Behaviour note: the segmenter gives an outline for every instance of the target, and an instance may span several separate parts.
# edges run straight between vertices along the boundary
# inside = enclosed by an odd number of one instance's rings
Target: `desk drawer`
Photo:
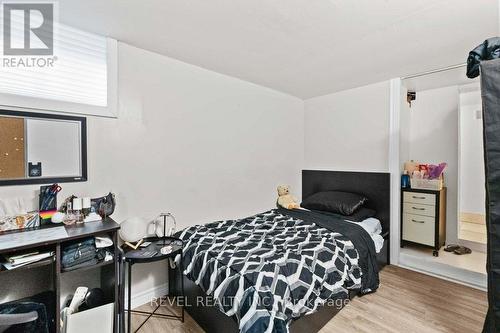
[[[404,213],[420,215],[435,217],[435,211],[436,207],[433,205],[426,205],[414,203],[405,202],[404,204],[403,202],[403,211]]]
[[[412,192],[404,192],[403,202],[404,201],[405,202],[429,205],[434,205],[435,207],[436,195],[434,194],[424,193]]]
[[[403,240],[410,241],[425,245],[434,246],[435,236],[435,218],[433,217],[404,213],[403,216]]]

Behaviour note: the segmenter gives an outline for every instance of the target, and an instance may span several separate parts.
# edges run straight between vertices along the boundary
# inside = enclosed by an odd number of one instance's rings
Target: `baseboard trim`
[[[462,212],[461,214],[460,212],[460,222],[473,223],[473,224],[486,225],[485,218],[485,214],[471,213],[466,212]]]
[[[475,242],[463,239],[459,239],[457,244],[468,247],[472,250],[478,252],[486,253],[487,252],[487,248],[486,244]]]
[[[151,302],[153,298],[158,298],[167,295],[168,291],[168,282],[160,285],[137,293],[132,293],[131,304],[132,309],[136,308],[144,304]],[[128,304],[128,298],[125,294],[125,306],[129,305]]]
[[[454,268],[448,269],[442,265],[438,268],[429,266],[425,264],[421,264],[416,261],[408,261],[401,257],[397,266],[424,274],[459,284],[484,291],[487,291],[487,278],[485,274]]]

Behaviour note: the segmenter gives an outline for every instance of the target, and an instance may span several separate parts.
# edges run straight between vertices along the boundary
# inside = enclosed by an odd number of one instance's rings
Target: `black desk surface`
[[[73,239],[82,238],[108,232],[112,232],[118,230],[121,226],[109,217],[104,220],[99,222],[90,222],[65,226],[66,231],[68,236],[63,238],[59,238],[48,241],[43,241],[39,242],[35,241],[23,244],[17,247],[13,247],[0,250],[0,253],[11,252],[27,249],[35,247],[65,242]],[[10,232],[0,235],[0,242],[7,239],[16,233],[28,231],[36,231],[36,229],[31,229],[15,232]],[[63,226],[63,224],[55,224],[50,227]]]

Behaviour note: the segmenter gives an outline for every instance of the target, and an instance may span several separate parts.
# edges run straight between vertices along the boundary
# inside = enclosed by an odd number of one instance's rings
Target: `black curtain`
[[[487,315],[483,329],[483,333],[487,333],[500,332],[500,59],[483,61],[480,63],[481,81],[481,92],[483,104],[483,130],[486,185],[486,214],[487,236],[487,262],[488,284],[488,300],[489,306]]]

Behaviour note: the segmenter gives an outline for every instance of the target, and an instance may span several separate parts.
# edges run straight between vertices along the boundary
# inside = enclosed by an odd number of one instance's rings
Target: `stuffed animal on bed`
[[[279,206],[286,209],[295,209],[300,208],[300,206],[297,202],[296,198],[293,197],[289,192],[289,186],[285,185],[281,185],[277,187],[278,197],[277,202],[278,206]]]

